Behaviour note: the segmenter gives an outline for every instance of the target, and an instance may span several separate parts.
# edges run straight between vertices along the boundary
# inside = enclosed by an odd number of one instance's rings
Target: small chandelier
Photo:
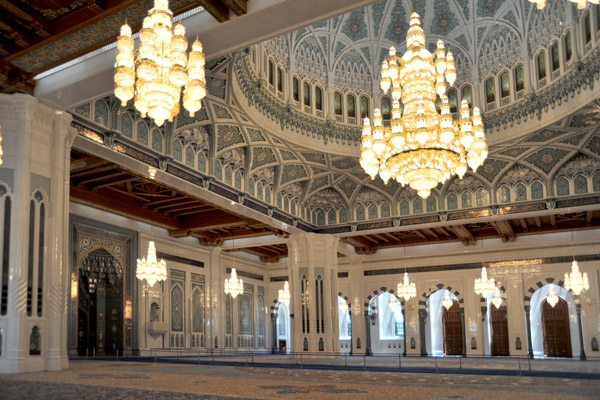
[[[339,308],[342,313],[346,313],[347,312],[349,307],[348,306],[347,302],[342,298],[340,298],[339,301]]]
[[[413,12],[410,18],[410,28],[407,34],[407,52],[401,57],[397,56],[395,48],[391,46],[388,59],[382,62],[380,86],[385,93],[390,89],[393,100],[390,128],[383,126],[381,111],[375,108],[372,127],[368,118],[363,119],[360,165],[373,180],[378,174],[386,184],[391,177],[403,186],[407,184],[423,198],[427,198],[432,188],[456,175],[462,178],[467,170],[467,164],[475,171],[487,157],[488,152],[483,125],[479,109],[475,107],[472,118],[467,101],[463,99],[460,109],[460,121],[454,123],[446,91],[446,81],[452,86],[457,76],[452,52],[446,54],[443,41],[437,41],[437,50],[432,54],[425,48],[425,35],[420,23],[419,15]],[[441,99],[441,114],[436,111],[436,93]],[[401,100],[404,107],[402,111]]]
[[[475,293],[481,297],[487,298],[489,294],[494,293],[496,288],[495,280],[492,278],[488,279],[487,271],[485,267],[482,267],[481,273],[481,277],[475,279],[474,288]]]
[[[289,305],[291,296],[290,294],[288,281],[285,281],[283,289],[279,289],[278,292],[278,301],[282,303],[285,303],[288,307]]]
[[[559,300],[559,298],[555,291],[554,286],[554,284],[550,284],[550,285],[546,299],[548,303],[553,309]]]
[[[243,280],[237,278],[237,273],[235,268],[232,268],[231,273],[231,279],[225,279],[224,285],[225,287],[225,293],[231,295],[231,297],[235,299],[238,295],[242,294],[244,290],[243,285]]]
[[[497,287],[495,289],[494,296],[493,296],[491,301],[494,306],[496,309],[500,309],[501,306],[503,302],[501,289]]]
[[[564,287],[568,290],[572,291],[575,296],[580,295],[582,291],[589,289],[589,282],[587,273],[580,273],[579,268],[577,261],[573,260],[570,273],[565,273],[565,279]]]
[[[416,286],[414,282],[409,282],[408,272],[404,272],[403,283],[397,283],[397,291],[399,298],[403,298],[407,301],[412,298],[416,296]]]
[[[442,303],[443,307],[447,310],[448,310],[453,306],[454,302],[450,295],[450,291],[446,290],[445,289],[444,299],[443,297]]]
[[[398,305],[399,304],[397,299],[396,296],[390,293],[390,299],[388,304],[388,308],[393,311],[395,311]]]
[[[166,261],[163,259],[157,262],[156,250],[154,241],[150,241],[148,251],[147,258],[137,259],[136,278],[142,280],[146,280],[151,287],[158,281],[163,281],[167,279],[167,270]]]
[[[179,24],[172,29],[173,15],[166,0],[154,0],[154,7],[149,11],[139,35],[140,43],[138,50],[134,52],[134,44],[131,27],[126,23],[121,28],[117,43],[116,67],[114,75],[115,85],[115,96],[121,100],[123,107],[133,97],[135,107],[143,117],[150,116],[159,127],[167,120],[171,121],[180,111],[181,88],[185,86],[183,104],[192,117],[201,107],[201,101],[206,95],[205,70],[204,72],[205,57],[202,51],[202,45],[196,38],[188,57],[186,53],[188,46],[183,25]]]

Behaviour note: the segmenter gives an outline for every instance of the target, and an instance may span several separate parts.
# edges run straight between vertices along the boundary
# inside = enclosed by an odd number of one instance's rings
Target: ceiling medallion
[[[168,6],[168,0],[155,0],[154,5],[143,22],[143,27],[139,34],[140,46],[135,52],[131,27],[126,23],[121,28],[117,43],[116,67],[114,75],[115,85],[115,96],[121,100],[123,107],[133,97],[135,107],[143,117],[150,116],[159,127],[167,120],[171,121],[180,111],[181,88],[185,86],[183,97],[183,105],[192,116],[201,109],[201,101],[206,95],[205,70],[204,72],[205,58],[201,43],[196,39],[188,56],[187,52],[188,45],[183,25],[179,24],[172,30],[173,15]]]
[[[453,86],[457,75],[452,52],[446,54],[444,44],[441,40],[437,42],[437,50],[432,54],[425,48],[425,35],[420,23],[419,15],[413,12],[410,18],[410,28],[407,34],[407,52],[401,57],[397,56],[395,48],[390,47],[388,59],[382,62],[380,86],[386,94],[390,88],[393,101],[390,126],[384,126],[380,109],[374,109],[373,127],[367,117],[363,121],[360,165],[373,180],[378,174],[386,184],[391,178],[416,190],[421,198],[427,198],[433,188],[457,174],[461,179],[467,171],[467,165],[475,171],[487,157],[488,151],[483,125],[479,109],[474,108],[472,117],[467,101],[463,100],[460,107],[460,120],[454,123],[446,91],[446,81]],[[441,98],[440,114],[436,108],[436,96]]]

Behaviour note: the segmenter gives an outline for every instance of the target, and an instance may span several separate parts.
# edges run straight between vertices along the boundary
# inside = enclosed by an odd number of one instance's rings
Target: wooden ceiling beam
[[[549,216],[551,224],[553,230],[556,230],[557,228],[556,217],[555,215],[551,215]]]
[[[454,225],[452,226],[448,226],[448,229],[454,233],[461,241],[463,245],[467,246],[475,244],[475,239],[471,232],[463,225]]]
[[[136,179],[138,179],[133,176],[128,176],[126,178],[114,181],[112,181],[105,183],[94,185],[88,185],[89,189],[93,191],[96,191],[102,188],[112,186],[118,185],[129,182]]]
[[[51,22],[42,14],[25,2],[16,0],[0,0],[0,6],[17,17],[25,21],[35,29],[37,35],[41,37],[48,37],[54,33],[51,27]]]
[[[221,23],[225,22],[229,20],[229,8],[220,1],[218,0],[198,0],[197,2],[209,12],[217,21]]]
[[[129,181],[135,179],[134,177],[125,171],[117,170],[118,171],[107,175],[103,174],[99,176],[89,178],[79,181],[77,184],[78,187],[89,186],[94,186],[89,184],[96,182],[100,182],[108,180],[109,186],[114,178],[120,178],[124,176],[128,176],[130,178]]]
[[[539,216],[534,216],[534,218],[537,228],[538,231],[541,231],[542,229],[542,225],[541,220]]]
[[[528,225],[525,219],[526,218],[519,218],[519,221],[522,229],[524,233],[528,232]]]
[[[248,224],[247,220],[236,215],[220,210],[215,210],[207,212],[195,217],[187,218],[181,223],[182,229],[199,230],[207,230],[231,227],[236,227]]]
[[[240,16],[247,14],[247,0],[221,0],[235,15]]]
[[[424,232],[432,236],[437,240],[439,240],[439,235],[435,233],[436,232],[432,229],[426,228],[428,229],[423,229]]]
[[[593,216],[593,212],[589,210],[586,212],[586,216],[585,223],[587,227],[591,226]]]

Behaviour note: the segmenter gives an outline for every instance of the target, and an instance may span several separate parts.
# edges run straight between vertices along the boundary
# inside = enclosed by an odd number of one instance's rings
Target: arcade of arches
[[[270,40],[247,28],[252,42],[213,49],[207,44],[207,96],[194,118],[183,112],[160,128],[111,96],[114,49],[99,49],[97,54],[50,71],[57,61],[28,66],[26,58],[13,58],[24,70],[40,72],[35,95],[0,94],[0,121],[4,162],[0,168],[0,373],[66,369],[69,357],[147,354],[147,350],[209,350],[317,353],[428,355],[599,358],[600,325],[600,5],[578,10],[569,1],[555,0],[539,11],[526,0],[416,2],[430,45],[443,37],[455,54],[459,78],[448,94],[453,105],[463,100],[482,109],[489,148],[488,160],[477,170],[439,185],[425,201],[409,188],[368,178],[359,165],[361,118],[382,107],[385,124],[391,99],[378,88],[380,57],[391,44],[403,51],[411,1],[349,1],[352,7],[327,12],[327,17],[291,23],[297,30],[274,29]],[[136,259],[145,257],[151,240],[168,266],[168,280],[151,286],[135,278]],[[474,293],[474,282],[484,265],[503,292],[500,307]],[[564,288],[564,277],[574,258],[589,278],[589,289],[576,296]],[[224,281],[235,267],[244,284],[242,293],[234,298],[224,293]],[[416,298],[397,298],[396,287],[406,271],[417,288]],[[290,286],[291,303],[279,303],[277,296],[287,280]],[[211,17],[200,11],[181,17],[184,24]],[[546,300],[551,284],[559,298],[554,308]]]

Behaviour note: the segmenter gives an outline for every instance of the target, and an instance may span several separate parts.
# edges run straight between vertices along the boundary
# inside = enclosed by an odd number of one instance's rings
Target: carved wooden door
[[[490,305],[492,339],[491,337],[491,352],[493,356],[509,356],[509,350],[508,327],[505,309],[501,307],[498,310],[494,305]]]
[[[571,343],[569,322],[568,307],[567,302],[560,298],[558,302],[553,308],[546,300],[542,304],[542,322],[544,333],[544,352],[547,357],[572,357]]]
[[[444,353],[447,355],[462,355],[463,351],[463,336],[462,321],[459,303],[455,300],[452,306],[447,311],[445,307],[442,307],[442,318],[444,338]]]

